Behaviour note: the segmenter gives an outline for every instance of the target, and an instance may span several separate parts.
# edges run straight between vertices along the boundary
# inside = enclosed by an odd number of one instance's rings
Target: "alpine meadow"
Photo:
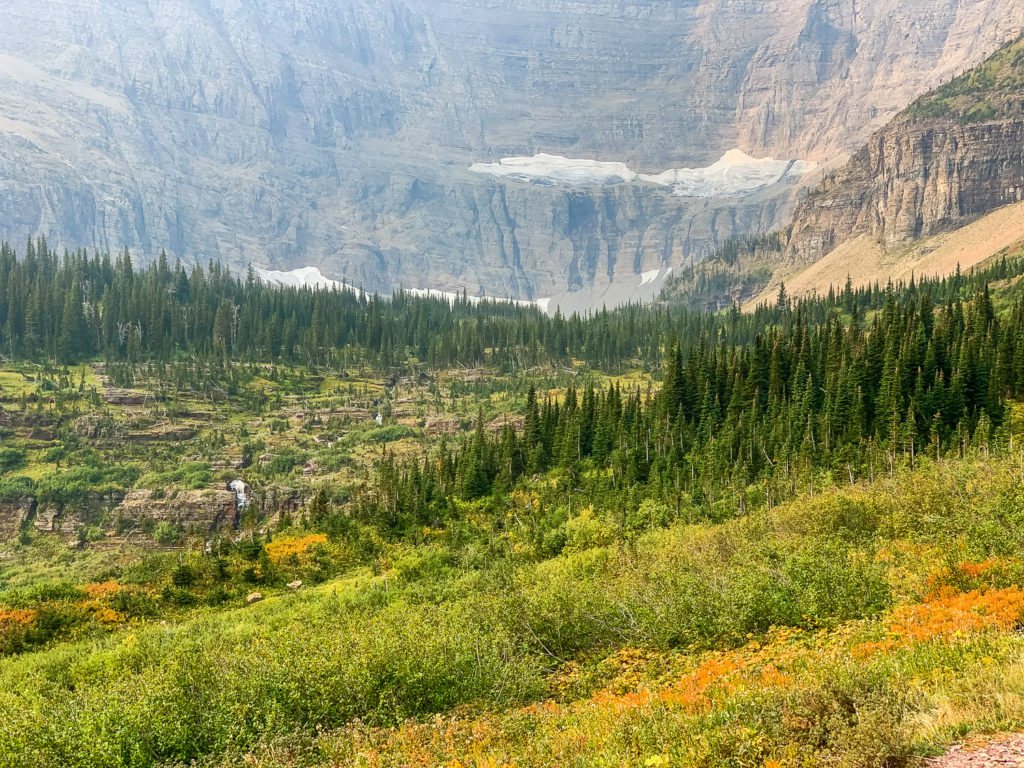
[[[879,0],[787,0],[771,8],[751,3],[371,0],[12,2],[0,23],[0,768],[980,768],[1024,761],[1024,6],[1014,0],[922,0],[894,10]]]

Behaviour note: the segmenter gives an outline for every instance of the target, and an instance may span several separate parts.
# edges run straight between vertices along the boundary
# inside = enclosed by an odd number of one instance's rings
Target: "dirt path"
[[[1002,737],[997,737],[985,743],[954,746],[945,756],[925,761],[926,768],[1024,768],[1024,733]]]

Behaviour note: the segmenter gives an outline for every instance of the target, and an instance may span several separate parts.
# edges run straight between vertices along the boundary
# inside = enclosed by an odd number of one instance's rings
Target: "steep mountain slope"
[[[502,178],[469,169],[511,157],[551,156],[624,163],[630,172],[658,176],[668,169],[707,167],[734,147],[757,157],[827,161],[849,151],[918,94],[976,63],[1024,25],[1024,5],[997,0],[904,3],[897,11],[881,0],[800,0],[779,4],[717,0],[574,3],[567,0],[253,0],[11,0],[0,25],[0,237],[17,241],[42,232],[54,243],[115,249],[125,245],[148,257],[165,247],[172,256],[285,269],[317,265],[326,274],[385,291],[400,284],[531,298],[596,286],[640,284],[644,273],[701,259],[729,236],[767,230],[789,219],[792,183],[769,185],[740,198],[686,196],[645,180],[608,184]]]
[[[854,286],[908,279],[913,275],[942,275],[970,267],[1024,240],[1024,40],[1024,36],[1005,45],[985,62],[920,98],[877,133],[842,167],[829,174],[799,202],[790,225],[765,238],[734,242],[704,263],[682,271],[665,287],[667,297],[715,310],[738,301],[750,308],[774,298],[783,282],[792,296],[826,292],[851,280]]]
[[[863,235],[878,241],[882,249],[892,249],[907,241],[955,229],[996,208],[1024,200],[1024,38],[1004,48],[979,67],[918,100],[882,131],[876,133],[848,164],[803,200],[796,211],[787,253],[796,263],[816,261],[844,242]]]
[[[758,303],[775,300],[780,284],[784,283],[789,296],[826,295],[830,287],[840,289],[849,277],[854,288],[872,284],[885,285],[889,280],[909,282],[912,277],[938,277],[950,275],[958,269],[964,271],[1012,248],[1024,242],[1024,202],[1002,207],[960,228],[909,241],[887,248],[879,241],[864,234],[844,242],[823,258],[809,266],[787,265],[779,268],[756,296],[749,292],[744,297],[747,309],[754,309]]]

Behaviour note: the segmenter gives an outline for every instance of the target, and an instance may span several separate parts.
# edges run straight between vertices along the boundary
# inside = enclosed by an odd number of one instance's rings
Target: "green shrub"
[[[563,657],[624,644],[666,648],[694,646],[710,647],[745,643],[749,634],[762,635],[774,626],[834,625],[842,621],[877,614],[892,602],[882,565],[839,542],[813,539],[795,552],[769,548],[759,552],[743,552],[741,539],[727,543],[741,553],[716,560],[714,551],[703,551],[700,559],[685,551],[679,530],[648,537],[639,549],[592,550],[543,563],[515,590],[508,622],[525,630],[523,641]],[[701,538],[695,531],[693,547]]]
[[[111,607],[118,612],[130,618],[148,618],[158,615],[158,605],[153,596],[145,592],[133,589],[121,589],[111,599]]]
[[[66,604],[44,605],[38,610],[30,627],[25,634],[25,642],[29,645],[42,645],[48,643],[84,623],[88,620],[86,612],[77,606]]]
[[[339,441],[339,446],[348,449],[367,444],[375,444],[388,443],[422,435],[420,431],[404,425],[393,424],[378,426],[374,421],[368,426],[353,429]]]
[[[54,446],[46,451],[43,455],[43,460],[48,463],[52,463],[56,464],[64,461],[67,457],[67,449],[63,446]]]
[[[24,477],[16,477],[8,479],[0,479],[0,502],[14,502],[24,497],[33,495],[35,488],[35,484],[30,478]]]
[[[95,525],[83,527],[79,533],[79,540],[83,543],[89,543],[101,541],[105,539],[105,535],[100,527]]]
[[[966,112],[960,117],[958,122],[962,125],[966,125],[974,123],[985,122],[994,119],[998,113],[991,103],[985,101],[974,106]]]
[[[170,585],[166,585],[161,593],[161,598],[166,602],[175,605],[188,607],[196,605],[199,599],[191,592],[187,589],[177,587]]]
[[[782,720],[796,742],[808,748],[827,763],[843,764],[852,757],[864,768],[889,768],[911,764],[912,758],[914,696],[903,682],[894,679],[892,671],[875,665],[865,665],[852,661],[827,670],[818,685],[809,689],[801,689],[793,694]]]
[[[0,475],[23,468],[27,463],[27,454],[24,449],[9,447],[0,447]]]
[[[434,548],[415,552],[399,560],[395,565],[400,578],[407,582],[430,580],[447,577],[452,574],[455,563],[455,559],[451,552]]]
[[[172,546],[178,543],[181,538],[181,531],[179,527],[167,521],[162,521],[156,524],[152,534],[155,541],[163,546]]]
[[[952,110],[952,103],[950,99],[946,98],[938,98],[930,100],[923,100],[919,103],[912,105],[908,111],[911,117],[922,119],[939,118],[946,116]]]
[[[147,767],[162,763],[190,761],[277,734],[337,727],[358,718],[372,725],[391,725],[472,702],[508,706],[534,698],[543,691],[540,666],[517,651],[513,639],[486,620],[494,612],[488,604],[469,603],[445,607],[393,608],[372,616],[347,614],[327,605],[300,617],[276,614],[271,604],[249,623],[215,620],[178,633],[155,629],[134,633],[132,643],[110,642],[88,653],[69,656],[56,652],[29,662],[49,683],[24,685],[0,694],[0,713],[6,725],[0,732],[0,754],[14,761],[5,765],[60,765],[68,768]],[[272,621],[272,633],[259,625]]]
[[[195,583],[196,577],[195,573],[192,568],[187,565],[181,565],[172,572],[172,582],[174,586],[186,588],[191,586]]]
[[[265,473],[269,476],[283,476],[290,475],[296,467],[304,463],[308,460],[308,453],[290,447],[286,447],[276,452],[263,468]]]
[[[86,595],[79,587],[68,582],[58,581],[46,581],[32,586],[0,591],[0,604],[13,608],[31,608],[45,603],[73,602],[83,599]]]
[[[138,468],[133,465],[106,464],[102,466],[75,466],[63,471],[54,471],[43,476],[36,484],[36,494],[41,504],[51,504],[61,508],[84,504],[87,500],[90,491],[101,492],[114,489],[123,489],[131,487],[138,479]]]
[[[138,481],[140,486],[151,490],[155,493],[165,494],[167,489],[174,486],[180,486],[190,490],[199,490],[209,486],[213,476],[208,463],[202,462],[186,462],[171,470],[158,472],[149,472]]]

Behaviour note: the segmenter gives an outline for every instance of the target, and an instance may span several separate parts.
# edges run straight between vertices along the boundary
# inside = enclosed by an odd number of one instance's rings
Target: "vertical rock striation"
[[[873,135],[843,168],[828,178],[799,204],[794,216],[787,252],[797,264],[817,261],[843,242],[866,234],[887,247],[961,227],[996,208],[1024,200],[1024,38],[1000,50],[986,63],[920,99],[885,128]]]
[[[626,163],[639,174],[707,165],[735,147],[757,156],[823,161],[848,153],[920,93],[980,61],[1024,25],[1024,4],[999,0],[898,3],[868,0],[451,0],[8,0],[0,27],[0,237],[17,242],[41,232],[55,245],[132,249],[147,258],[166,248],[170,257],[287,269],[309,265],[380,291],[403,285],[528,298],[627,278],[662,266],[700,259],[727,237],[766,229],[788,220],[791,190],[787,185],[736,200],[701,200],[638,184],[615,189],[541,186],[471,174],[470,165],[537,153]]]

